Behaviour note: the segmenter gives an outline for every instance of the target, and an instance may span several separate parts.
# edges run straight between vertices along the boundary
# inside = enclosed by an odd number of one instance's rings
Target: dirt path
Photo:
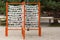
[[[43,36],[39,37],[37,31],[26,31],[26,40],[60,40],[60,27],[42,27],[42,35]],[[5,27],[0,27],[0,40],[22,40],[21,31],[22,30],[19,30],[9,31],[9,36],[7,37],[6,38],[4,34],[5,30],[4,31]]]

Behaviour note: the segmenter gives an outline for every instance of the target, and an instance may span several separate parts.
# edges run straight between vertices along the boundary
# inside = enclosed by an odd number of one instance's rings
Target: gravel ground
[[[36,31],[30,30],[31,31],[26,31],[26,39],[25,40],[60,40],[60,27],[50,27],[42,25],[42,35],[43,36],[39,37],[37,31],[35,30]],[[7,38],[5,35],[5,27],[0,26],[0,40],[24,40],[22,38],[21,31],[22,30],[9,30],[9,36]]]

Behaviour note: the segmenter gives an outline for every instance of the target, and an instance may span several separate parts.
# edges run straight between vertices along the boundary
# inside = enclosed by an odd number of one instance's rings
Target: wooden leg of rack
[[[41,27],[39,27],[38,31],[38,35],[41,36]]]
[[[8,28],[5,28],[5,36],[8,36]]]
[[[22,27],[22,38],[25,39],[25,31]]]

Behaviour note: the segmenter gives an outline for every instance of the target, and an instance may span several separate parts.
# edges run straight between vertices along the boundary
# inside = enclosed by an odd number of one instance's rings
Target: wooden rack
[[[38,6],[38,29],[34,29],[30,28],[29,30],[38,30],[38,35],[41,36],[41,32],[40,21],[40,2],[36,3],[29,3],[21,2],[23,3],[15,2],[10,2],[12,3],[6,2],[6,26],[5,31],[5,35],[8,36],[8,30],[22,30],[22,36],[24,40],[25,38],[25,30],[27,30],[25,27],[25,22],[26,18],[25,20],[26,15],[25,17],[26,12],[25,8],[25,4],[37,4]],[[23,8],[24,11],[23,15],[25,15],[21,18],[23,19],[22,24],[22,29],[9,29],[8,26],[8,5],[11,4],[20,4],[24,5],[24,10]]]

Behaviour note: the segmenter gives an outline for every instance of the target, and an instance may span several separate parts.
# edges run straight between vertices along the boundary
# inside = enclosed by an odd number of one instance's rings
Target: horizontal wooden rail
[[[7,29],[10,30],[23,30],[21,29]],[[37,30],[39,29],[34,29],[30,28],[29,30]],[[27,30],[26,28],[25,30]]]
[[[7,4],[23,4],[23,1],[22,3],[18,2],[11,2]]]

